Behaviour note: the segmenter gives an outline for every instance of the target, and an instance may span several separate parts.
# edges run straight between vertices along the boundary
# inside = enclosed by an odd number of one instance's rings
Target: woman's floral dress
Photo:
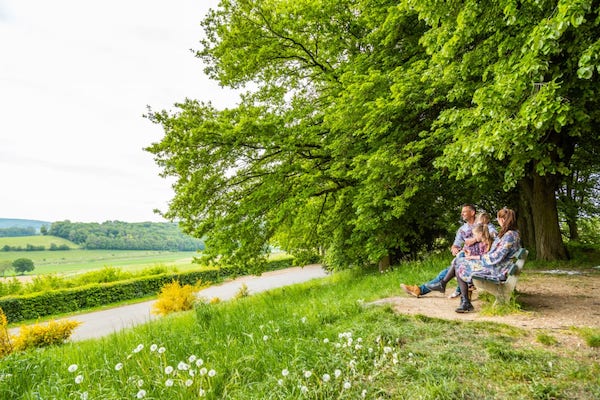
[[[481,256],[481,260],[468,260],[464,258],[459,258],[455,259],[456,274],[464,281],[471,282],[471,276],[475,273],[478,275],[505,280],[508,272],[513,263],[511,259],[521,247],[519,232],[515,231],[508,231],[500,238],[495,239],[489,252]]]

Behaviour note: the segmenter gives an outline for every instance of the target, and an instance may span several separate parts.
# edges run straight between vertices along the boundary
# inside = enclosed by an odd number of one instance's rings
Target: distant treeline
[[[204,250],[205,246],[201,240],[186,235],[181,231],[176,223],[153,223],[149,222],[139,223],[131,223],[116,221],[109,221],[101,223],[73,223],[67,220],[52,223],[47,234],[63,238],[71,241],[86,249],[137,250],[153,250],[186,251]]]
[[[0,237],[14,237],[29,236],[36,235],[36,229],[33,227],[10,227],[6,228],[0,228]]]
[[[15,246],[5,245],[0,248],[1,251],[43,251],[47,250],[54,251],[61,251],[70,250],[69,246],[65,244],[57,245],[55,243],[51,243],[48,249],[43,245],[36,245],[28,244],[24,247],[20,246]]]

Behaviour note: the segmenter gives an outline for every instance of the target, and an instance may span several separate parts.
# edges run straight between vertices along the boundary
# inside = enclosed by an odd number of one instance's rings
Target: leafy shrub
[[[0,283],[0,296],[14,295],[19,294],[23,294],[24,289],[22,282],[17,279],[13,277],[12,279],[7,279]]]
[[[32,348],[42,347],[60,344],[62,343],[71,336],[72,332],[80,323],[79,321],[69,320],[64,320],[60,321],[52,321],[45,325],[37,324],[30,326],[23,326],[20,328],[19,335],[14,338],[14,349],[20,351]]]
[[[0,307],[0,357],[3,357],[9,354],[13,351],[13,348],[8,329],[8,321],[2,309]]]
[[[191,310],[193,308],[196,301],[196,297],[195,293],[199,290],[198,286],[194,287],[190,285],[182,285],[177,281],[174,280],[162,288],[157,300],[154,304],[153,309],[153,313],[157,314],[164,315],[174,312]]]
[[[111,267],[104,267],[104,268],[87,272],[78,276],[75,280],[76,284],[82,285],[94,283],[106,283],[113,282],[130,279],[133,274],[123,271],[119,268]]]

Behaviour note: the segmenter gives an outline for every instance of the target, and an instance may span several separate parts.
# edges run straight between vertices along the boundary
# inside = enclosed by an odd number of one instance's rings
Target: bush
[[[196,293],[199,289],[199,284],[194,287],[190,285],[180,285],[178,281],[173,281],[162,288],[157,300],[153,307],[153,313],[161,315],[165,315],[174,312],[191,310],[193,308],[196,301]]]
[[[3,357],[9,354],[13,351],[13,348],[8,329],[8,322],[6,317],[2,309],[0,307],[0,357]]]
[[[70,320],[64,320],[62,321],[52,321],[44,325],[37,324],[30,326],[21,326],[19,334],[14,341],[14,348],[17,352],[31,348],[44,347],[54,345],[61,344],[71,336],[72,332],[81,322]]]

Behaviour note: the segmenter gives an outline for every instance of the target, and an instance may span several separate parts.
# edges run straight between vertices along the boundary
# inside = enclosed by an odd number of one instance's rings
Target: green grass
[[[12,355],[0,360],[0,398],[5,399],[123,399],[141,397],[149,399],[361,399],[431,399],[594,399],[600,397],[600,368],[593,356],[579,350],[575,353],[556,352],[544,345],[522,345],[526,331],[500,324],[451,322],[420,316],[413,317],[395,314],[390,307],[368,305],[373,300],[398,294],[398,282],[418,282],[443,268],[443,263],[430,260],[424,264],[412,263],[385,274],[348,271],[337,273],[327,278],[222,303],[199,305],[194,311],[171,315],[127,331],[103,338]]]
[[[33,236],[11,237],[0,237],[0,248],[6,246],[26,248],[28,244],[35,246],[43,246],[46,248],[50,248],[51,244],[55,244],[57,246],[65,245],[73,249],[80,248],[77,244],[63,238],[52,236],[37,235]]]
[[[195,252],[180,252],[133,250],[82,250],[50,251],[15,252],[0,252],[0,261],[7,260],[11,261],[22,257],[31,259],[34,263],[35,269],[31,274],[40,275],[53,273],[68,275],[94,269],[99,269],[107,266],[120,268],[126,271],[135,272],[152,266],[166,264],[177,267],[180,271],[190,270],[199,268],[197,264],[192,264],[193,257],[199,254]],[[15,273],[11,270],[6,274],[11,277]]]

